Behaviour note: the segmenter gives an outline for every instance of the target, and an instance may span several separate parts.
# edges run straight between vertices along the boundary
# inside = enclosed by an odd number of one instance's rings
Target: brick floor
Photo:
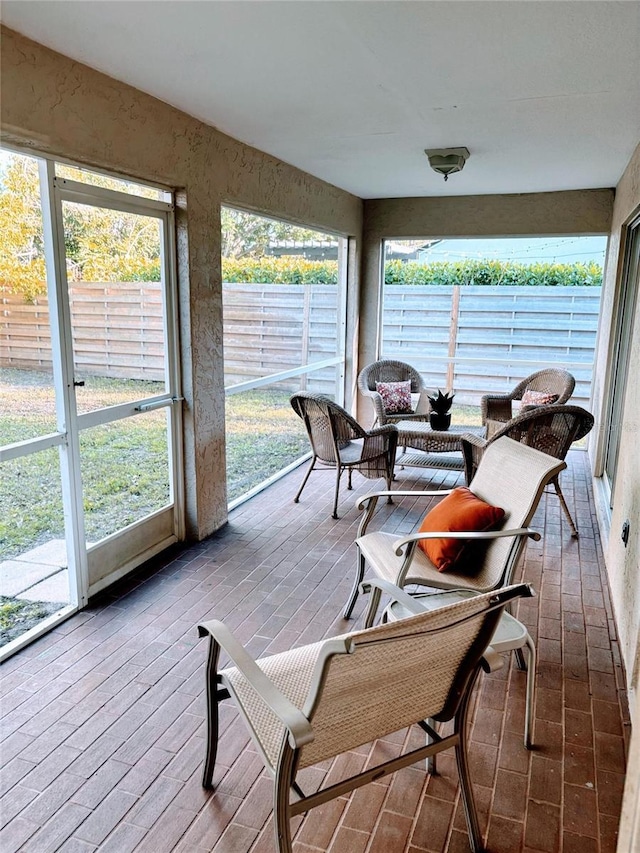
[[[204,542],[166,555],[2,665],[2,795],[0,847],[4,853],[60,851],[273,853],[270,782],[231,703],[223,710],[215,793],[205,792],[199,783],[204,749],[204,669],[206,643],[197,639],[196,623],[207,618],[222,618],[256,656],[342,632],[363,614],[361,601],[350,624],[339,616],[353,578],[355,533],[359,518],[352,499],[373,487],[356,475],[356,492],[342,494],[339,521],[329,518],[333,477],[329,472],[314,474],[298,506],[291,499],[303,473],[297,470],[232,513],[227,527]],[[578,521],[580,540],[572,541],[555,495],[544,496],[533,525],[544,534],[541,543],[528,543],[522,574],[540,594],[518,608],[540,650],[534,752],[522,747],[525,676],[513,664],[479,681],[471,738],[472,772],[482,829],[491,853],[614,853],[629,729],[620,659],[584,454],[573,452],[562,486]],[[296,853],[415,853],[469,850],[452,758],[439,756],[440,776],[429,777],[421,763],[296,819]],[[365,766],[373,753],[389,755],[423,736],[405,731],[304,772],[307,790]],[[397,506],[380,508],[380,521],[401,533],[410,530],[424,509],[409,497]],[[406,469],[397,485],[405,487],[446,487],[457,484],[457,474]]]

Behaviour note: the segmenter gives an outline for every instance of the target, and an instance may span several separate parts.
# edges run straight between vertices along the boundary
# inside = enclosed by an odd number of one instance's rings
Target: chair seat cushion
[[[420,533],[447,531],[456,532],[482,532],[497,529],[504,519],[505,513],[504,509],[492,505],[480,499],[468,487],[458,487],[438,503],[424,518],[419,528]],[[420,540],[418,545],[426,554],[439,572],[449,571],[456,563],[461,569],[465,559],[469,540],[441,538]]]
[[[403,414],[412,412],[411,385],[411,380],[391,382],[376,382],[376,390],[381,396],[386,414]]]

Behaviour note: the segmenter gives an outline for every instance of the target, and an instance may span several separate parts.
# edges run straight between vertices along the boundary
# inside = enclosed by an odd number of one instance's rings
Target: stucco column
[[[220,207],[212,204],[206,188],[201,189],[194,181],[187,196],[182,195],[178,219],[178,269],[180,302],[181,366],[184,401],[184,440],[186,528],[188,538],[202,539],[227,521],[227,498],[225,460],[225,407],[223,353],[223,327],[220,249]]]
[[[383,262],[383,243],[380,235],[369,232],[365,229],[363,237],[359,318],[358,368],[355,375],[365,366],[376,360],[378,354],[379,320],[381,293],[381,278]],[[372,423],[374,415],[371,401],[358,395],[357,404],[357,418],[363,425],[368,426]]]

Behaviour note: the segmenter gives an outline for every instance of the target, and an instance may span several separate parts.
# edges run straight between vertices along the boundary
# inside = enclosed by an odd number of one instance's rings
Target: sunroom
[[[640,574],[640,467],[636,448],[640,403],[635,375],[639,357],[640,137],[637,48],[640,20],[636,4],[411,3],[123,4],[3,3],[1,112],[3,151],[36,162],[49,288],[49,321],[58,339],[51,357],[58,390],[45,428],[22,446],[2,439],[2,466],[12,471],[40,452],[69,462],[58,488],[65,500],[66,559],[75,566],[66,612],[3,663],[4,850],[274,850],[270,785],[248,737],[231,711],[225,721],[214,793],[200,787],[204,734],[204,646],[195,629],[202,619],[222,618],[254,655],[269,654],[352,630],[340,615],[353,578],[358,511],[354,502],[372,487],[354,475],[354,493],[341,492],[340,519],[330,519],[331,472],[314,474],[299,504],[292,503],[304,471],[298,467],[239,505],[230,507],[226,472],[229,400],[293,378],[320,384],[368,427],[372,413],[355,387],[359,370],[384,355],[384,265],[392,243],[461,239],[605,237],[607,244],[592,371],[580,401],[596,418],[587,446],[570,451],[563,484],[581,535],[573,540],[553,495],[544,497],[533,523],[543,540],[527,545],[521,575],[539,594],[518,609],[539,650],[535,751],[522,747],[524,675],[513,662],[478,685],[470,740],[471,772],[487,848],[493,851],[632,851],[637,844],[638,744],[630,722],[637,708]],[[225,379],[225,314],[241,288],[223,290],[221,247],[225,210],[287,223],[337,245],[337,286],[330,310],[336,337],[329,352],[309,340],[298,367],[274,359],[260,376],[237,370],[234,393]],[[72,234],[83,213],[116,213],[154,242],[163,297],[132,296],[126,317],[142,316],[143,359],[156,347],[163,367],[149,366],[147,391],[112,400],[106,387],[83,387],[80,366],[93,341],[88,320],[83,353],[65,297]],[[468,849],[454,768],[444,754],[437,777],[418,765],[315,810],[295,825],[294,851],[451,851]],[[110,507],[114,526],[84,531],[88,495],[99,506],[100,483],[116,471],[117,428],[126,422],[161,424],[161,492],[132,519]],[[406,732],[307,771],[309,788],[337,780],[412,739]],[[469,161],[447,180],[430,170],[424,148],[468,146]],[[398,488],[447,488],[462,482],[457,473],[398,469]],[[386,521],[402,534],[418,520],[418,508],[407,498],[383,510]],[[140,453],[148,451],[148,432],[140,430]],[[95,337],[109,324],[101,313]],[[88,265],[78,287],[92,281]]]

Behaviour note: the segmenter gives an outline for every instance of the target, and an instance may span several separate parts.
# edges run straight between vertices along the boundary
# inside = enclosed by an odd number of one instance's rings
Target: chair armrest
[[[380,424],[384,425],[386,422],[386,417],[384,405],[381,395],[376,391],[368,391],[367,394],[371,399],[375,414],[375,418]]]
[[[460,439],[463,444],[466,443],[482,449],[484,449],[489,441],[485,438],[471,433],[465,433],[461,435]]]
[[[507,422],[512,416],[512,405],[513,395],[484,395],[481,399],[481,410],[482,422],[484,425],[488,419]]]
[[[421,533],[415,533],[397,540],[393,544],[394,549],[397,556],[402,556],[404,547],[414,542],[430,539],[440,539],[444,538],[451,539],[479,540],[492,539],[515,536],[526,536],[536,541],[540,541],[541,537],[539,533],[528,528],[520,528],[516,529],[511,529],[492,531],[471,532],[469,531],[445,531]]]
[[[372,428],[372,429],[366,431],[366,438],[390,434],[397,433],[397,428],[395,424],[386,424],[381,426]]]
[[[488,394],[483,396],[481,399],[490,404],[495,403],[505,403],[510,402],[514,399],[513,394]]]
[[[418,603],[415,598],[391,582],[380,578],[370,578],[360,584],[360,589],[362,593],[367,594],[374,588],[389,595],[393,600],[397,602],[414,615],[418,615],[425,612],[425,608]]]
[[[371,598],[365,616],[364,627],[369,628],[373,626],[377,612],[382,591],[386,593],[395,601],[399,603],[415,616],[424,613],[424,608],[420,607],[413,597],[391,582],[384,579],[376,578],[372,578],[364,581],[360,585],[360,590],[364,593],[371,593]]]
[[[430,497],[445,496],[451,493],[453,489],[434,490],[404,490],[380,491],[366,494],[356,500],[356,507],[361,510],[364,508],[366,503],[371,500],[389,496],[396,497],[412,496],[425,497]]]
[[[200,638],[209,635],[212,641],[224,650],[260,697],[279,719],[288,731],[290,744],[295,748],[311,742],[314,737],[311,725],[305,715],[285,696],[278,689],[260,668],[254,659],[244,648],[223,623],[217,620],[213,620],[197,625]]]

